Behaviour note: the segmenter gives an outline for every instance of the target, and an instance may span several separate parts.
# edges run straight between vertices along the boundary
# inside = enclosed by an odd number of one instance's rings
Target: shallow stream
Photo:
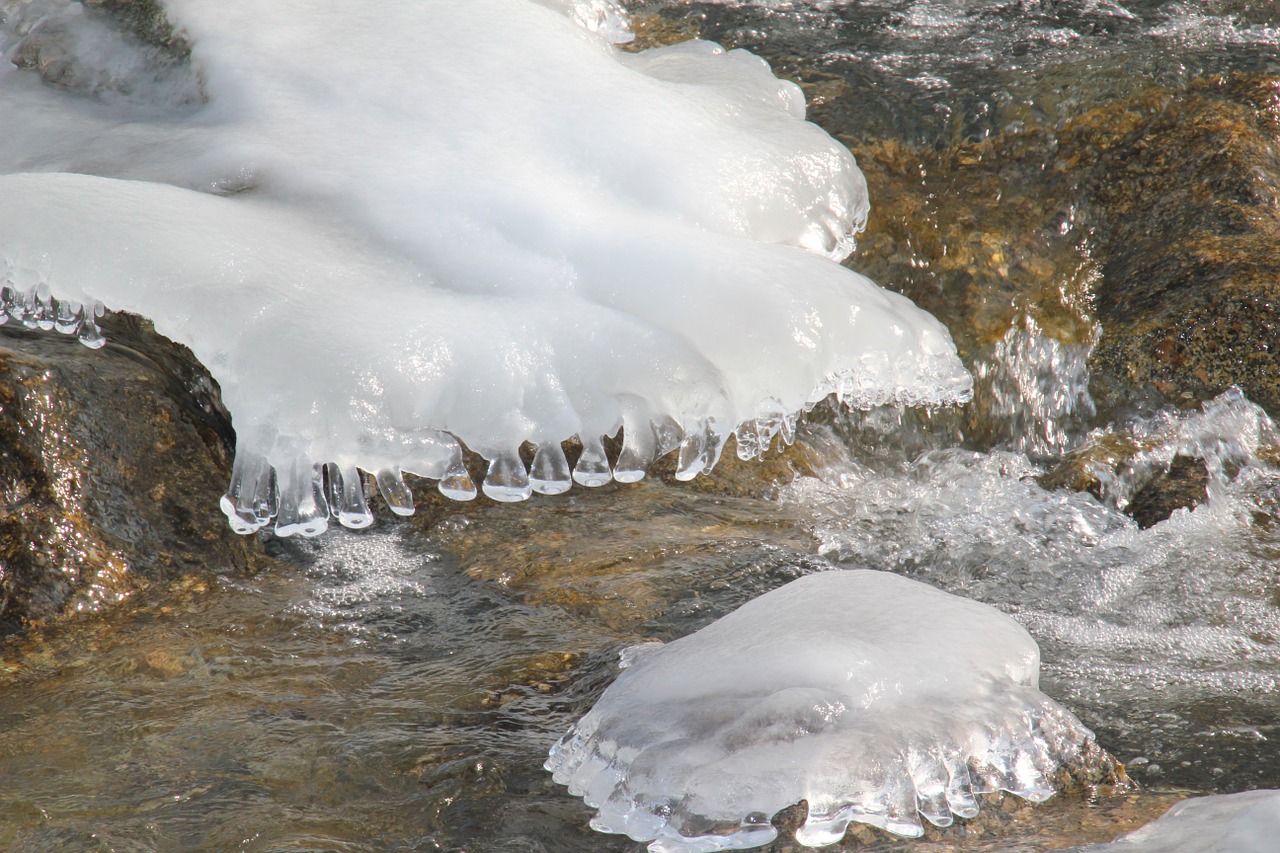
[[[1013,376],[1033,376],[977,429],[946,412],[924,420],[891,412],[833,413],[823,404],[797,441],[818,475],[771,487],[783,465],[732,464],[691,485],[657,477],[513,505],[451,503],[402,520],[380,508],[372,529],[331,531],[311,541],[263,539],[276,567],[249,578],[228,574],[142,595],[108,615],[70,622],[9,646],[0,688],[0,849],[16,851],[622,851],[641,847],[588,829],[589,811],[541,769],[548,747],[611,681],[620,648],[647,639],[675,639],[798,575],[835,566],[890,569],[994,605],[1016,617],[1042,645],[1042,690],[1077,713],[1145,790],[1124,796],[1052,801],[1022,814],[1004,837],[971,840],[962,849],[1038,851],[1109,839],[1157,815],[1182,794],[1280,786],[1280,442],[1266,413],[1235,392],[1186,412],[1141,405],[1094,415],[1081,342],[1055,347],[1038,338],[1025,345],[975,351]],[[635,13],[657,33],[692,32],[759,51],[815,92],[838,83],[861,134],[941,147],[1067,118],[1153,83],[1176,87],[1196,77],[1232,70],[1279,72],[1280,14],[1268,3],[867,0],[863,2],[647,4]],[[1121,508],[1174,456],[1204,460],[1206,500],[1144,528]],[[1096,495],[1040,485],[1069,451],[1102,445],[1120,434],[1141,449]],[[944,850],[944,843],[882,840],[873,849]],[[1009,434],[1008,424],[1051,440],[1028,444]]]

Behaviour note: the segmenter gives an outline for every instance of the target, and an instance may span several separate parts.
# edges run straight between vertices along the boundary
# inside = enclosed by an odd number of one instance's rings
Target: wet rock
[[[190,56],[190,45],[185,33],[175,31],[159,0],[81,0],[87,8],[100,10],[114,19],[129,32],[145,43],[165,52],[174,61],[184,61]]]
[[[1177,96],[1158,93],[1108,111],[1111,115],[1086,114],[1063,131],[1064,166],[1080,165],[1092,172],[1090,215],[1094,242],[1102,254],[1097,313],[1105,331],[1094,359],[1097,370],[1132,383],[1150,383],[1179,405],[1197,404],[1234,384],[1274,415],[1280,412],[1280,159],[1280,78],[1236,75],[1199,81]]]
[[[1145,529],[1167,519],[1178,509],[1192,509],[1208,500],[1209,476],[1203,461],[1185,456],[1177,456],[1163,476],[1139,489],[1130,500],[1125,512],[1136,520],[1139,527]]]
[[[201,101],[200,83],[189,64],[190,44],[185,35],[174,30],[158,0],[85,0],[73,3],[62,0],[0,0],[0,27],[10,30],[16,38],[4,55],[14,65],[37,72],[46,83],[87,95],[162,100],[179,103]]]
[[[1090,359],[1093,393],[1108,411],[1154,390],[1179,406],[1197,405],[1235,384],[1271,412],[1280,411],[1277,314],[1280,296],[1280,147],[1280,78],[1236,75],[1200,81],[1181,94],[1156,87],[1133,99],[1099,106],[1058,128],[1008,132],[983,143],[938,152],[913,148],[891,140],[847,139],[866,173],[876,204],[857,264],[882,282],[900,289],[948,323],[966,357],[981,363],[984,345],[1023,315],[1032,319],[1051,337],[1067,344],[1088,345],[1097,325],[1102,332]]]
[[[246,569],[258,558],[256,542],[232,535],[217,509],[218,496],[229,474],[231,429],[211,379],[187,353],[154,333],[147,322],[115,315],[103,321],[110,344],[96,352],[58,335],[0,330],[0,564],[0,635],[74,611],[97,610],[152,584],[213,571]]]
[[[1045,490],[1061,489],[1088,492],[1101,501],[1117,507],[1135,520],[1141,529],[1147,529],[1167,519],[1178,509],[1193,509],[1208,500],[1209,472],[1203,459],[1177,454],[1167,461],[1159,460],[1154,441],[1138,439],[1128,433],[1099,433],[1069,453],[1050,471],[1036,479]]]

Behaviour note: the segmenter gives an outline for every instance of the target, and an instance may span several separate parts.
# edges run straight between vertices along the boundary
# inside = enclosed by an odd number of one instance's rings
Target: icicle
[[[801,844],[811,847],[825,846],[839,842],[844,837],[851,819],[848,809],[838,809],[830,813],[824,813],[811,806],[805,821],[796,831],[796,838]]]
[[[491,461],[482,486],[484,493],[493,500],[503,502],[519,502],[527,499],[533,494],[528,472],[516,449],[498,453]]]
[[[788,447],[793,444],[795,440],[798,421],[798,416],[794,413],[787,413],[782,416],[780,424],[780,430],[783,441]]]
[[[258,489],[269,490],[263,487],[269,484],[271,469],[265,458],[258,454],[238,449],[234,461],[231,479],[226,494],[220,499],[220,506],[234,531],[240,534],[248,534],[257,531],[269,520],[269,515],[260,517],[256,507]]]
[[[106,340],[96,323],[92,320],[86,317],[81,324],[77,332],[77,337],[80,343],[91,349],[98,349],[105,345]]]
[[[280,498],[279,511],[276,518],[275,530],[276,536],[285,537],[294,535],[313,536],[319,535],[327,529],[329,510],[323,494],[323,470],[321,465],[312,463],[303,457],[299,457],[286,466],[279,482]]]
[[[573,480],[586,487],[597,487],[605,485],[612,480],[612,474],[606,453],[600,438],[596,436],[587,436],[579,435],[583,450],[574,468],[573,475]]]
[[[79,330],[82,320],[83,307],[80,303],[70,300],[61,300],[56,303],[54,327],[59,333],[66,335],[74,334]]]
[[[973,795],[973,788],[968,769],[967,763],[957,758],[949,758],[947,764],[947,768],[949,777],[945,794],[949,809],[957,816],[967,819],[975,817],[979,811],[977,802]]]
[[[378,471],[375,476],[375,481],[384,500],[392,511],[397,515],[406,516],[414,515],[415,510],[414,499],[411,491],[404,481],[399,466],[392,466]]]
[[[659,458],[671,452],[680,446],[684,433],[680,426],[671,417],[662,417],[653,423],[653,430],[655,438],[655,458]]]
[[[943,827],[950,826],[953,822],[953,817],[947,802],[946,795],[949,775],[943,764],[935,758],[931,757],[924,760],[915,770],[913,781],[916,792],[918,812],[936,826]]]
[[[755,419],[749,419],[738,425],[734,432],[736,443],[736,453],[741,460],[748,461],[762,455],[764,449],[761,445],[761,434]]]
[[[365,497],[362,478],[357,468],[353,465],[341,466],[329,462],[325,467],[329,485],[328,498],[331,512],[344,527],[358,529],[370,526],[373,522],[373,516],[368,507]]]
[[[648,467],[655,459],[656,439],[653,427],[648,421],[633,420],[624,417],[623,438],[623,446],[613,473],[614,479],[621,483],[634,483],[644,478]]]
[[[537,448],[529,474],[531,487],[537,493],[549,495],[561,494],[569,490],[572,485],[570,469],[561,444],[553,441],[544,443]]]
[[[53,298],[47,285],[42,283],[34,290],[33,308],[31,320],[36,328],[42,331],[50,331],[54,330],[56,312]]]
[[[29,329],[36,328],[36,324],[32,317],[31,309],[32,299],[31,291],[19,288],[14,290],[13,301],[9,306],[9,316]]]
[[[705,420],[685,433],[685,441],[680,442],[680,456],[676,456],[676,480],[691,480],[715,464],[719,456],[709,423]]]
[[[467,470],[461,448],[455,441],[452,455],[446,467],[443,477],[439,480],[438,489],[443,496],[449,499],[459,501],[469,501],[475,499],[477,495],[477,490]]]

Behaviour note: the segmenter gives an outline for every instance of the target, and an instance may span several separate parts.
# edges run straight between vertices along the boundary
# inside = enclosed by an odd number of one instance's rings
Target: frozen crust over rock
[[[0,275],[6,316],[31,327],[61,324],[98,344],[88,305],[147,315],[162,333],[189,346],[220,383],[238,435],[237,469],[223,506],[236,529],[315,534],[333,518],[356,528],[370,522],[361,471],[370,473],[395,512],[414,510],[401,471],[436,479],[446,497],[475,497],[458,442],[490,461],[482,490],[499,501],[641,478],[654,458],[678,448],[684,480],[711,469],[732,431],[745,458],[761,454],[805,406],[835,391],[853,405],[938,405],[967,398],[971,383],[944,328],[909,301],[832,262],[848,255],[868,209],[864,179],[847,150],[804,119],[801,93],[754,56],[701,41],[634,55],[617,50],[602,33],[616,8],[606,3],[517,0],[341,0],[331,3],[167,0],[164,12],[187,38],[207,102],[141,106],[76,98],[0,68],[0,126],[23,128],[0,138]],[[576,438],[583,450],[572,472],[560,443]],[[600,441],[621,429],[623,450],[609,459]]]
[[[1272,853],[1280,848],[1280,790],[1259,790],[1241,793],[1189,799],[1175,805],[1163,817],[1110,843],[1074,849],[1060,853]]]
[[[592,827],[649,842],[652,853],[742,849],[770,842],[777,835],[770,818],[803,799],[809,803],[808,818],[795,834],[802,845],[817,846],[836,842],[854,820],[913,837],[923,834],[922,817],[941,827],[978,812],[977,794],[1003,790],[1037,802],[1052,796],[1049,777],[1059,765],[1079,756],[1093,736],[1074,716],[1038,691],[1039,648],[1022,627],[998,610],[886,572],[834,570],[807,576],[766,594],[694,634],[671,643],[634,647],[623,654],[623,671],[595,705],[552,749],[545,767],[597,812]]]

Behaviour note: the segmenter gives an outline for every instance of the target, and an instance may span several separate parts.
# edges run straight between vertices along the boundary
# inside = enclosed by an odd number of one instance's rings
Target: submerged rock
[[[1278,319],[1280,268],[1280,112],[1280,78],[1238,75],[1198,81],[1188,92],[1174,96],[1162,93],[1108,110],[1110,116],[1086,114],[1064,133],[1064,163],[1092,170],[1091,207],[1092,241],[1103,253],[1097,312],[1105,330],[1094,360],[1095,368],[1130,382],[1151,383],[1175,403],[1198,403],[1234,384],[1273,414],[1280,411],[1280,325]]]
[[[70,337],[0,330],[0,564],[0,635],[74,611],[96,610],[153,583],[227,568],[243,570],[257,557],[258,547],[228,532],[215,506],[230,464],[231,427],[209,376],[186,351],[156,335],[147,323],[127,316],[112,316],[103,321],[113,342],[99,351],[88,350]]]
[[[1117,839],[1114,843],[1078,848],[1060,853],[1185,853],[1268,853],[1275,850],[1280,831],[1280,790],[1258,790],[1243,793],[1195,798],[1178,803],[1164,816],[1148,825]]]

